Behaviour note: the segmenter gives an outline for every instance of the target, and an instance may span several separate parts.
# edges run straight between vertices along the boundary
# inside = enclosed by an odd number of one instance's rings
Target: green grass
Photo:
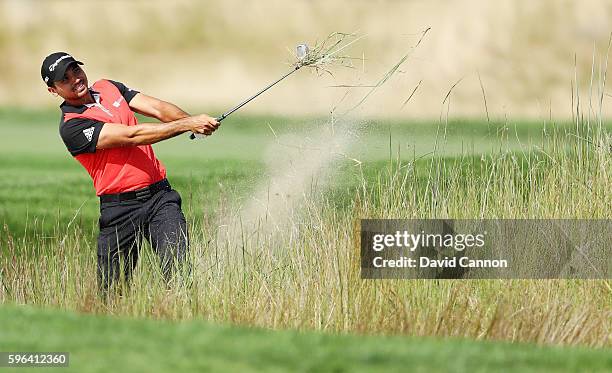
[[[56,307],[78,312],[176,320],[197,320],[280,329],[314,330],[327,332],[473,338],[483,340],[597,347],[610,347],[610,285],[608,281],[519,281],[363,281],[359,276],[356,224],[361,218],[609,218],[612,207],[608,192],[612,186],[610,174],[609,132],[592,132],[594,126],[523,122],[509,124],[480,121],[455,121],[447,123],[383,122],[349,125],[334,122],[333,131],[318,119],[236,117],[226,122],[215,136],[202,141],[190,141],[184,136],[154,146],[158,155],[167,166],[171,183],[181,192],[190,226],[194,286],[167,291],[156,270],[155,258],[145,246],[128,296],[115,298],[107,305],[96,296],[95,258],[98,206],[88,175],[66,152],[58,137],[56,119],[48,112],[0,111],[0,124],[5,131],[0,150],[0,167],[5,177],[0,180],[0,218],[7,226],[0,240],[0,302]],[[331,132],[341,139],[348,132],[351,145],[329,163],[318,158],[335,144],[325,141]],[[293,197],[293,210],[285,211],[274,198]],[[278,190],[270,187],[277,172],[288,186]],[[265,204],[253,214],[243,213],[254,199]],[[307,169],[312,164],[329,172],[325,177]],[[32,146],[24,148],[22,138],[32,138]],[[292,145],[307,144],[298,150]]]
[[[603,372],[612,370],[612,358],[609,350],[578,348],[539,347],[528,344],[477,342],[461,339],[440,340],[429,338],[336,335],[308,332],[277,331],[216,325],[198,321],[184,322],[126,319],[108,316],[79,315],[70,312],[3,305],[0,309],[0,320],[2,327],[0,342],[3,351],[65,351],[70,353],[70,367],[62,370],[82,373],[123,370],[152,372],[238,371],[243,372],[258,371],[281,372],[293,371],[314,372],[385,372],[409,370],[415,372],[478,372],[493,371],[516,372]],[[39,371],[39,368],[19,368],[15,372]]]
[[[67,152],[58,134],[59,109],[33,111],[16,108],[0,108],[0,175],[0,221],[15,238],[57,236],[70,221],[92,238],[97,231],[98,204],[91,181],[86,172]],[[214,213],[220,196],[225,195],[235,199],[248,194],[261,180],[266,173],[266,149],[278,140],[286,144],[288,151],[296,139],[290,136],[307,137],[328,126],[327,120],[318,118],[247,117],[238,114],[225,121],[216,136],[200,141],[191,141],[182,136],[155,145],[155,151],[167,168],[170,181],[183,196],[189,218],[198,219]],[[512,123],[489,123],[485,121],[455,120],[448,124],[423,121],[412,122],[363,120],[337,129],[349,131],[352,144],[345,155],[346,159],[335,164],[333,188],[340,204],[353,198],[348,190],[355,187],[360,175],[352,159],[363,161],[364,172],[371,177],[388,164],[389,158],[407,160],[417,159],[416,167],[425,171],[437,143],[437,155],[442,156],[450,162],[457,157],[468,155],[475,158],[493,151],[531,149],[536,144],[542,144],[542,128],[553,128],[553,124],[524,121]],[[569,128],[569,124],[557,124],[558,129]],[[271,155],[282,159],[282,152]]]

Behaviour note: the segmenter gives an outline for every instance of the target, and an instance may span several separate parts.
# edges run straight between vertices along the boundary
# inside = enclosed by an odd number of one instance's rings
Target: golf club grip
[[[192,140],[195,140],[197,138],[195,134],[193,133],[188,137]],[[225,116],[221,116],[221,117],[215,119],[219,122],[221,122],[224,118],[225,120]]]

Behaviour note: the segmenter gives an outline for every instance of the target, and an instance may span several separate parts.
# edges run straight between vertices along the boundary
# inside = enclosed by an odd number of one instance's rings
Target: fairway
[[[36,235],[37,239],[59,235],[69,222],[80,227],[82,232],[92,237],[97,233],[98,203],[89,177],[85,171],[69,154],[59,136],[58,113],[54,109],[37,111],[6,108],[0,108],[0,171],[3,177],[0,181],[0,222],[7,224],[8,231],[13,237],[22,238]],[[155,152],[167,168],[169,181],[181,194],[191,219],[215,214],[221,194],[236,201],[248,194],[275,171],[267,165],[300,147],[309,149],[319,146],[308,139],[330,128],[329,118],[296,118],[260,116],[253,117],[237,115],[225,121],[217,134],[210,138],[194,141],[182,136],[154,145]],[[478,159],[481,155],[501,151],[529,152],[542,143],[542,130],[547,127],[562,130],[572,127],[569,123],[556,124],[532,122],[495,123],[461,120],[448,123],[430,121],[348,120],[338,131],[345,131],[348,143],[328,167],[334,180],[329,187],[337,192],[339,201],[352,198],[350,189],[358,184],[361,170],[371,176],[388,166],[390,161],[402,160],[415,163],[418,168],[427,168],[434,153],[449,162],[456,158],[472,157]],[[357,161],[361,162],[362,168],[355,167]],[[141,122],[148,119],[139,116]]]
[[[428,338],[415,338],[337,335],[307,332],[277,331],[216,325],[197,321],[177,323],[162,321],[125,319],[109,316],[88,316],[54,310],[41,311],[27,306],[5,306],[0,309],[1,334],[0,346],[10,346],[11,351],[70,351],[70,368],[56,368],[64,371],[84,373],[106,371],[130,367],[130,371],[162,372],[181,371],[298,372],[384,372],[409,370],[415,372],[449,371],[456,372],[482,372],[502,370],[506,372],[606,372],[612,370],[612,360],[608,350],[592,350],[581,348],[536,347],[532,345],[468,341],[460,339],[437,340]],[[20,368],[13,371],[37,371],[41,368]]]

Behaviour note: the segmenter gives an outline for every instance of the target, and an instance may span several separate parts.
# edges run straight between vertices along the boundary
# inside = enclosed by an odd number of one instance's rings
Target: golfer
[[[181,197],[169,184],[163,164],[156,157],[150,145],[186,132],[209,135],[217,129],[220,123],[208,115],[191,116],[175,105],[135,91],[118,82],[102,79],[89,86],[87,76],[81,67],[82,63],[63,51],[46,56],[42,64],[41,74],[49,92],[64,99],[61,105],[60,135],[69,152],[90,173],[100,204],[99,233],[97,244],[97,275],[99,288],[105,295],[120,277],[122,269],[125,282],[129,283],[131,275],[137,263],[142,237],[148,240],[159,258],[163,276],[169,283],[173,273],[186,261],[189,245],[187,225],[181,207]],[[134,112],[157,119],[163,123],[138,123]]]

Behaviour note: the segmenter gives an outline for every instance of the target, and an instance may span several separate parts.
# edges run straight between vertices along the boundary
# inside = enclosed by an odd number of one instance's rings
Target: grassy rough
[[[128,369],[132,371],[163,372],[225,371],[258,372],[314,371],[319,372],[382,372],[410,370],[416,372],[477,372],[494,371],[517,372],[604,372],[612,369],[612,362],[608,351],[582,348],[539,347],[527,344],[477,342],[455,338],[443,341],[430,338],[419,338],[335,335],[309,332],[275,331],[214,325],[201,322],[177,322],[125,319],[105,316],[79,315],[69,312],[10,306],[0,306],[0,321],[2,325],[0,344],[8,351],[68,351],[70,355],[70,367],[61,370],[85,373]],[[29,368],[35,372],[41,368]],[[21,367],[20,372],[29,370]]]
[[[2,273],[1,301],[58,307],[83,312],[178,320],[195,319],[262,327],[341,332],[400,334],[420,336],[455,337],[562,345],[610,346],[610,285],[608,281],[502,281],[364,281],[359,278],[356,226],[359,218],[448,218],[610,218],[611,158],[609,151],[610,138],[607,132],[556,133],[550,130],[538,151],[519,153],[505,148],[488,155],[445,159],[436,154],[425,160],[427,167],[416,167],[417,162],[390,160],[386,168],[370,174],[365,166],[354,174],[350,197],[339,207],[333,190],[306,196],[282,229],[267,231],[265,224],[245,227],[233,212],[233,206],[221,197],[216,211],[221,216],[235,217],[223,229],[214,215],[192,225],[192,250],[195,276],[191,287],[178,286],[170,292],[161,284],[154,258],[146,250],[130,291],[106,304],[100,302],[95,292],[94,242],[85,238],[79,228],[65,230],[62,235],[35,244],[7,238],[1,263]]]

